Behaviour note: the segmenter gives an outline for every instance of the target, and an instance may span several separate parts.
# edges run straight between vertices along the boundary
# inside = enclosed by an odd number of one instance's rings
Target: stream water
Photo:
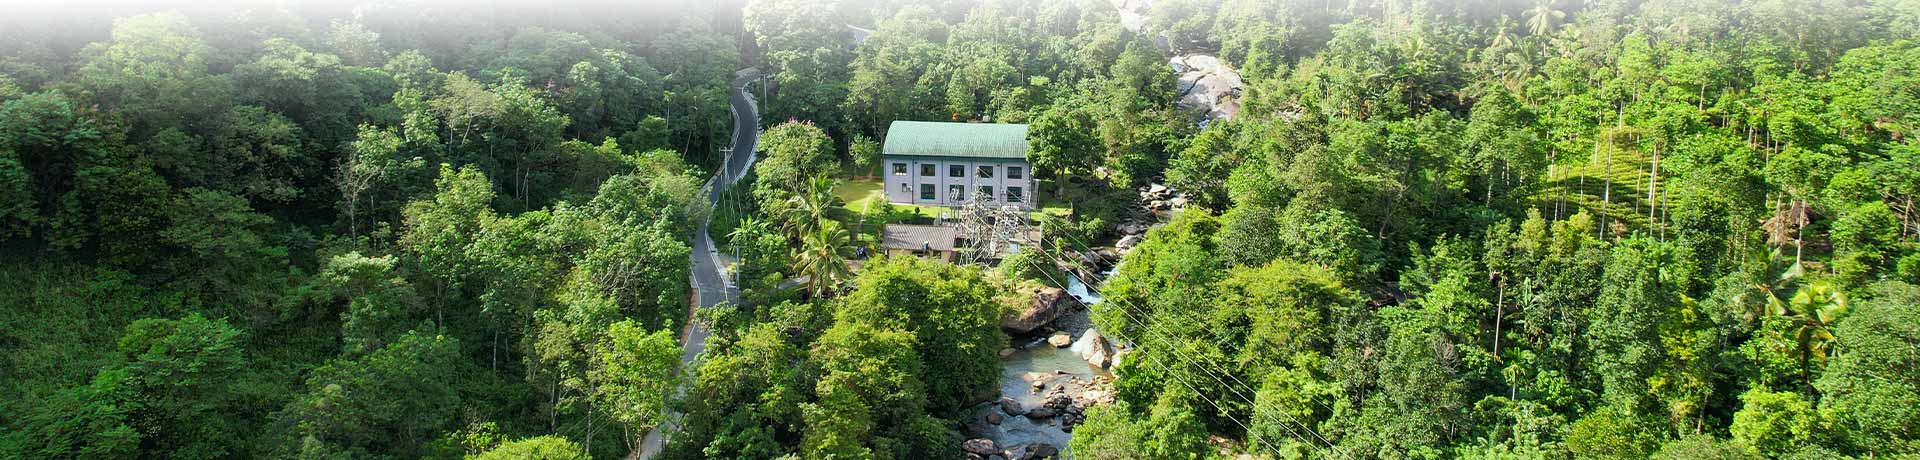
[[[1055,348],[1045,341],[1050,333],[1035,333],[1011,337],[1011,342],[1016,351],[1002,361],[1000,380],[1001,396],[1015,400],[1028,409],[1043,404],[1052,388],[1066,386],[1071,390],[1084,388],[1098,377],[1112,378],[1108,370],[1093,366],[1070,348]],[[975,425],[984,428],[982,436],[995,441],[996,445],[1007,447],[1043,443],[1064,449],[1072,435],[1060,426],[1058,418],[1037,422],[1022,416],[1007,416],[1002,412],[1002,423]],[[1085,332],[1093,329],[1087,308],[1076,308],[1049,324],[1050,330],[1070,333],[1077,341]],[[1067,292],[1082,303],[1089,306],[1098,304],[1102,299],[1077,278],[1069,276]],[[989,403],[975,408],[972,415],[976,419],[1001,410],[997,404]],[[1038,389],[1032,384],[1037,380],[1044,385]]]

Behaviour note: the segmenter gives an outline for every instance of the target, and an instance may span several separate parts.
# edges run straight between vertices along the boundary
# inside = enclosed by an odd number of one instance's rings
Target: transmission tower
[[[989,201],[989,197],[975,192],[956,211],[957,232],[964,242],[960,256],[964,263],[978,263],[998,259],[1011,252],[1016,244],[1026,242],[1030,229],[1025,212],[1015,205],[994,205]]]

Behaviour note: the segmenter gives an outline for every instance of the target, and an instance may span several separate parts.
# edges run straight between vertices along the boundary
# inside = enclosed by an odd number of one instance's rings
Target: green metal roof
[[[888,130],[883,147],[883,156],[925,156],[1024,160],[1028,147],[1027,137],[1028,125],[1020,124],[960,123],[905,121],[893,121]]]

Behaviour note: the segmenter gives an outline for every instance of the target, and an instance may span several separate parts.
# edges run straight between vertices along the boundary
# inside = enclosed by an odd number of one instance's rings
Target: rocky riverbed
[[[1010,332],[1013,347],[1002,351],[1001,395],[998,400],[978,405],[970,412],[965,432],[969,439],[963,446],[970,460],[1006,460],[1056,458],[1070,440],[1072,427],[1083,420],[1086,408],[1113,402],[1111,366],[1124,357],[1124,351],[1105,339],[1091,323],[1087,309],[1080,300],[1099,301],[1089,296],[1077,295],[1053,302],[1052,319],[1041,326],[1022,332]]]

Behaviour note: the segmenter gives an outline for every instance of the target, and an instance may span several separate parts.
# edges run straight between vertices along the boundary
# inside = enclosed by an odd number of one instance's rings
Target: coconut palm
[[[1556,22],[1564,18],[1566,13],[1553,8],[1553,0],[1543,0],[1527,11],[1529,30],[1534,36],[1547,36],[1552,33]]]
[[[838,204],[838,198],[832,193],[835,183],[830,177],[813,177],[808,181],[806,190],[787,199],[782,207],[781,213],[785,221],[783,229],[796,239],[800,239],[819,228],[827,219],[827,214],[830,209]]]
[[[1733,299],[1736,305],[1747,306],[1748,321],[1759,321],[1768,316],[1785,316],[1791,313],[1787,298],[1804,273],[1802,266],[1798,263],[1785,257],[1778,249],[1755,249],[1753,257],[1762,265],[1754,269],[1746,270],[1745,281],[1749,288]]]
[[[1811,388],[1812,370],[1815,365],[1823,366],[1830,353],[1830,345],[1835,339],[1830,326],[1848,311],[1848,301],[1843,291],[1825,279],[1810,283],[1795,292],[1787,304],[1793,313],[1790,317],[1793,321],[1790,327],[1793,337],[1792,342],[1780,341],[1794,347],[1793,351],[1799,360],[1803,382]]]
[[[840,282],[850,276],[851,271],[847,265],[848,253],[851,247],[849,234],[845,228],[835,221],[824,221],[819,225],[803,235],[793,257],[795,273],[808,277],[806,285],[814,297],[828,296],[835,292]]]

